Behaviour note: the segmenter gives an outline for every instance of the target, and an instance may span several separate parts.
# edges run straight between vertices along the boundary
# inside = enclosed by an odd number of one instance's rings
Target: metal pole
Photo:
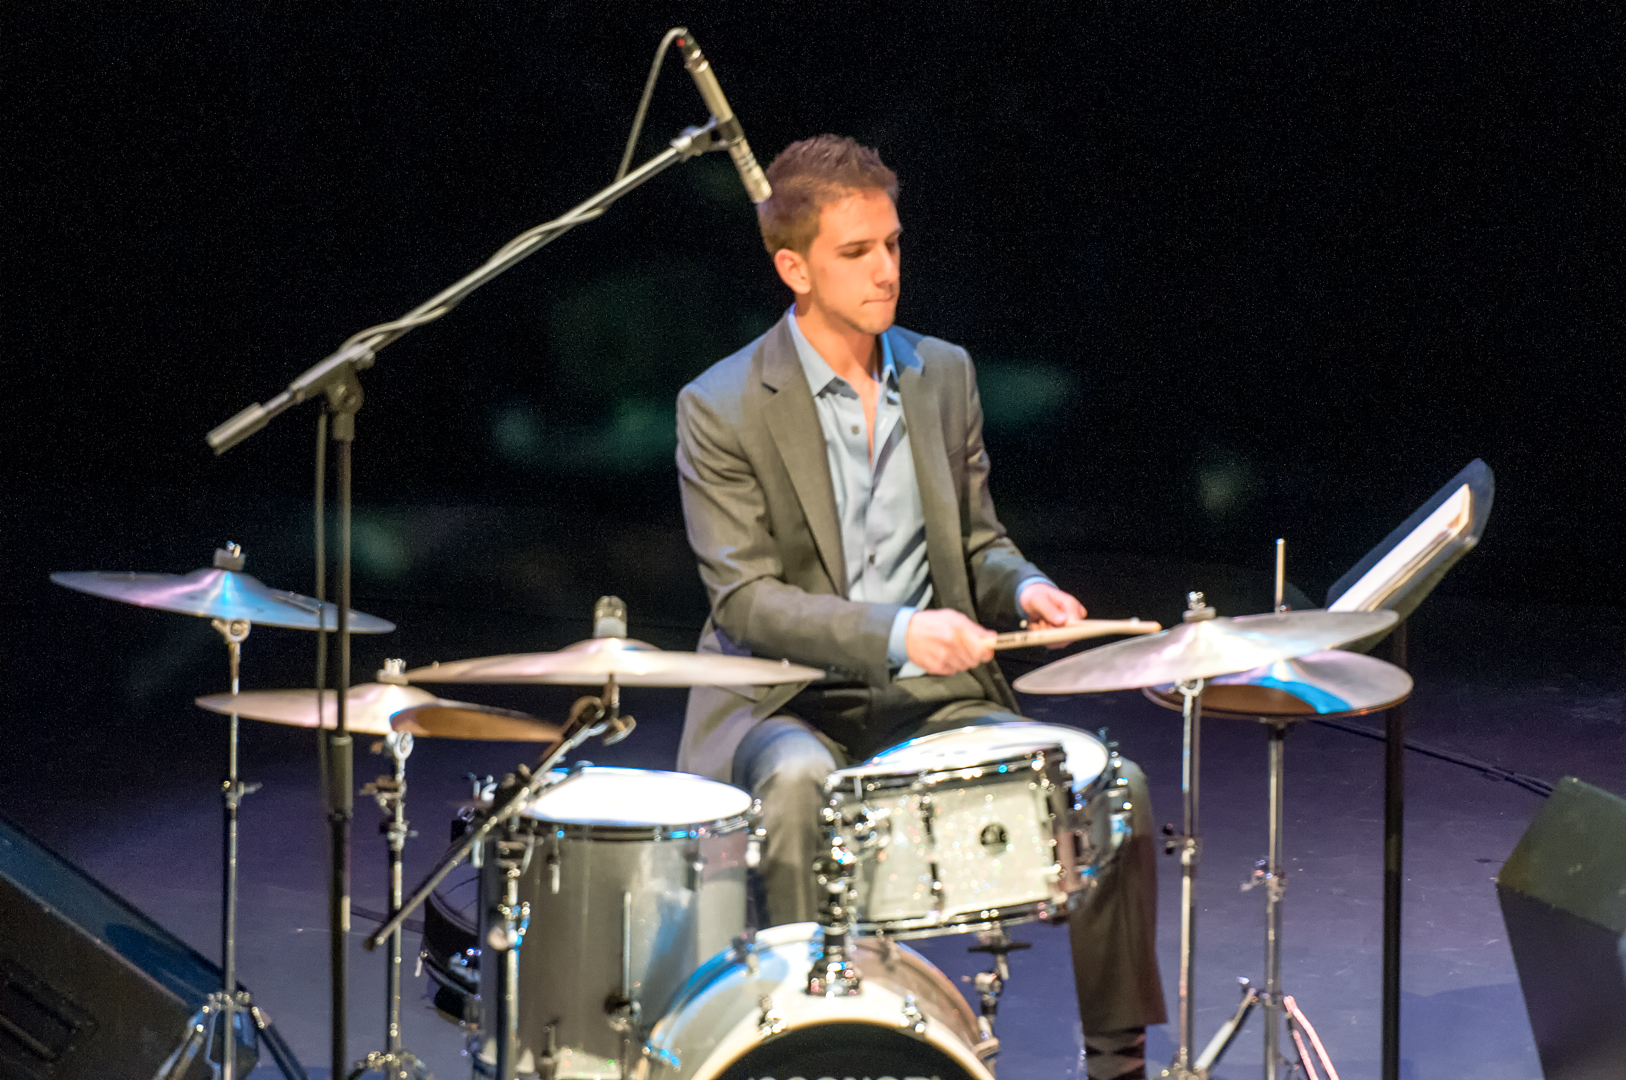
[[[501,910],[505,923],[507,946],[502,955],[501,991],[496,1002],[496,1024],[495,1073],[497,1080],[516,1080],[519,1050],[518,1023],[519,965],[519,947],[523,939],[514,932],[519,921],[520,905],[518,888],[520,868],[517,862],[504,866],[504,902]]]
[[[1174,1071],[1176,1075],[1191,1075],[1195,1016],[1194,995],[1196,908],[1194,891],[1199,855],[1200,742],[1201,696],[1204,683],[1201,679],[1177,685],[1183,697],[1183,738],[1182,761],[1183,823],[1180,852],[1182,870],[1181,893],[1181,930],[1178,1022],[1180,1041]]]
[[[333,1077],[344,1076],[349,1062],[347,1040],[347,935],[350,929],[350,852],[353,811],[353,774],[352,741],[348,732],[346,710],[351,664],[348,616],[352,601],[351,558],[352,458],[355,412],[335,411],[332,421],[332,437],[338,445],[339,523],[339,591],[336,622],[339,641],[339,658],[336,685],[336,725],[329,741],[329,818],[331,830],[330,911],[331,1057]]]
[[[1280,1057],[1280,1038],[1283,1010],[1281,979],[1282,900],[1285,886],[1283,848],[1285,723],[1279,721],[1269,724],[1269,808],[1267,873],[1266,878],[1266,982],[1263,1000],[1265,1013],[1264,1080],[1277,1080]]]
[[[394,759],[396,787],[393,799],[393,817],[385,827],[389,843],[390,915],[396,914],[403,902],[403,849],[410,830],[405,814],[406,784],[406,761],[411,752],[413,737],[409,732],[397,732],[391,742],[391,752]],[[387,975],[386,1053],[398,1058],[401,1048],[401,991],[402,929],[398,928],[390,936]]]
[[[1385,775],[1381,1076],[1385,1080],[1399,1080],[1401,925],[1403,873],[1404,795],[1404,757],[1407,716],[1407,704],[1403,701],[1389,708],[1386,715]],[[1390,661],[1404,670],[1407,666],[1407,622],[1403,620],[1396,625],[1390,639]]]
[[[224,857],[225,867],[222,904],[222,974],[223,992],[221,1010],[224,1035],[220,1074],[221,1080],[235,1080],[236,951],[235,941],[236,925],[238,852],[238,817],[243,790],[239,777],[239,718],[235,711],[229,716],[228,757],[228,776],[222,787],[224,814]],[[234,697],[240,692],[240,646],[251,628],[246,621],[213,620],[213,625],[226,639],[229,658],[231,692]]]

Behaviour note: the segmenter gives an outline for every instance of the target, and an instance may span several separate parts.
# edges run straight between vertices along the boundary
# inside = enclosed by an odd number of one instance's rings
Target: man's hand
[[[1087,614],[1085,607],[1073,596],[1046,582],[1036,581],[1024,588],[1018,598],[1018,603],[1028,621],[1028,629],[1037,630],[1058,627],[1083,620]],[[1048,646],[1052,648],[1062,648],[1064,643]]]
[[[918,611],[911,617],[907,627],[905,643],[908,659],[931,675],[950,675],[968,670],[993,658],[992,643],[996,635],[954,609],[928,609]]]

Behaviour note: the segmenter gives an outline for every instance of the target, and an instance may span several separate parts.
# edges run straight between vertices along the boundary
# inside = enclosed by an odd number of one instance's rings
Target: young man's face
[[[812,306],[829,322],[866,334],[880,334],[894,322],[899,290],[899,239],[901,228],[893,200],[882,190],[866,190],[853,193],[822,206],[818,233],[805,256],[783,249],[774,258],[782,279],[796,292],[798,313]]]

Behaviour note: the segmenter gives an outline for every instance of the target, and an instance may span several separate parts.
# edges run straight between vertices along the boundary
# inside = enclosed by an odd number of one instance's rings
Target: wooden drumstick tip
[[[1038,630],[1024,630],[997,635],[992,646],[996,650],[1065,643],[1095,637],[1154,633],[1162,630],[1161,623],[1133,618],[1125,620],[1085,620],[1064,626]]]

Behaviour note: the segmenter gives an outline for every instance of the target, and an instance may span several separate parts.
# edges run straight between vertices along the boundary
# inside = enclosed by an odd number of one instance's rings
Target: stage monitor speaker
[[[1498,894],[1545,1080],[1619,1080],[1626,1075],[1626,800],[1567,776],[1535,817],[1496,880]]]
[[[221,984],[221,970],[108,889],[0,817],[0,1076],[10,1080],[149,1080],[184,1042],[201,1006]],[[239,1076],[246,1075],[255,1063],[255,1032],[239,1013]],[[214,1072],[200,1051],[178,1078],[201,1080]],[[286,1049],[269,1028],[263,1031],[280,1066]]]

